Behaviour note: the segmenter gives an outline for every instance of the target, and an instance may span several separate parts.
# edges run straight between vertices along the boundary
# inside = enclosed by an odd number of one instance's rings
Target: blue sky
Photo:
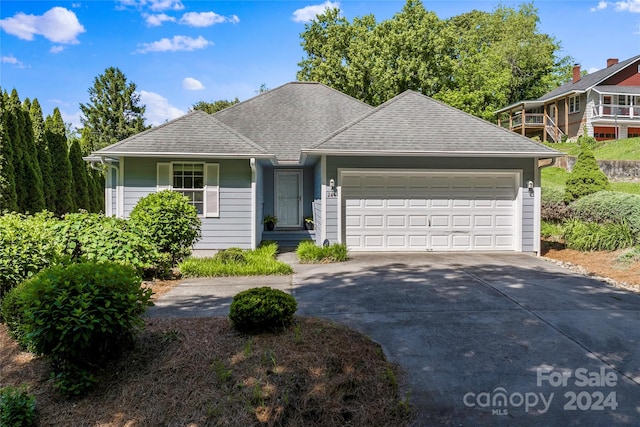
[[[1,0],[0,5],[0,84],[3,90],[17,89],[21,98],[38,98],[46,115],[59,106],[65,121],[80,127],[79,103],[88,103],[87,89],[92,86],[94,78],[111,66],[118,67],[136,86],[147,109],[147,123],[156,125],[185,113],[196,102],[238,98],[242,100],[252,97],[263,83],[270,89],[295,79],[299,61],[304,57],[299,38],[305,23],[328,5],[337,5],[348,19],[373,13],[378,21],[389,18],[402,9],[405,1],[368,1],[344,0],[331,3],[320,0],[296,1],[260,1],[108,0],[43,1],[37,0],[9,1]],[[563,55],[570,55],[587,70],[593,71],[605,67],[607,58],[625,59],[640,53],[640,0],[616,1],[597,1],[534,1],[539,11],[541,31],[555,37],[561,42]],[[425,8],[434,12],[443,19],[476,9],[492,11],[499,3],[516,8],[523,2],[459,1],[424,1]]]

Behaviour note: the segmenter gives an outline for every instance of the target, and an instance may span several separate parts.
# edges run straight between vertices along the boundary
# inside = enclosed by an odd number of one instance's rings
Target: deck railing
[[[640,120],[640,106],[617,105],[609,104],[596,104],[593,109],[593,114],[592,114],[594,118],[610,118],[631,119],[635,119]]]
[[[530,113],[525,115],[525,125],[529,127],[540,127],[544,126],[544,114],[540,113]],[[522,125],[522,115],[514,115],[511,119],[511,128],[518,127]]]

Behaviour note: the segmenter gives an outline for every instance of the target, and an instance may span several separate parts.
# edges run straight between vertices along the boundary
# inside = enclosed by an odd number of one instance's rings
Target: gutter
[[[551,157],[553,158],[549,158],[550,162],[551,163],[540,165],[538,165],[538,169],[541,170],[545,168],[551,167],[555,165],[557,157]],[[547,160],[544,158],[540,159],[538,160]]]

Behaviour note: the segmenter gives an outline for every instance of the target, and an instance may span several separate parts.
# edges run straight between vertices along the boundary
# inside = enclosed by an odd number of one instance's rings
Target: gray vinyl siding
[[[202,218],[202,236],[199,242],[195,244],[194,249],[224,249],[230,247],[240,247],[244,249],[250,249],[252,245],[251,226],[251,168],[248,160],[188,159],[174,159],[174,161],[183,161],[188,162],[199,161],[220,164],[219,198],[220,214],[218,218]],[[139,199],[157,191],[157,163],[168,161],[164,159],[127,158],[124,163],[125,170],[124,177],[124,216],[128,217],[131,211]]]
[[[262,234],[264,230],[263,222],[264,212],[264,166],[260,161],[256,166],[256,220],[256,248],[262,240]]]
[[[327,179],[334,178],[338,187],[340,185],[338,171],[340,169],[375,168],[398,169],[413,169],[448,170],[459,169],[498,170],[502,169],[522,171],[522,217],[520,222],[522,231],[522,246],[520,250],[524,252],[535,252],[534,241],[540,237],[535,235],[535,210],[539,209],[533,197],[529,197],[527,186],[528,181],[535,181],[535,170],[537,166],[536,159],[512,158],[444,158],[402,157],[356,157],[342,156],[340,157],[327,157]],[[327,199],[327,237],[332,243],[337,241],[338,233],[338,199]],[[539,182],[534,185],[539,186]]]

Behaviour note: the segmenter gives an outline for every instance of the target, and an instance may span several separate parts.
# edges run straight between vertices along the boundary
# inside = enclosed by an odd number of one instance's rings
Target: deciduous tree
[[[190,110],[200,110],[210,114],[212,114],[227,108],[240,102],[237,96],[235,99],[230,101],[228,100],[219,100],[212,102],[199,101],[192,106]]]

